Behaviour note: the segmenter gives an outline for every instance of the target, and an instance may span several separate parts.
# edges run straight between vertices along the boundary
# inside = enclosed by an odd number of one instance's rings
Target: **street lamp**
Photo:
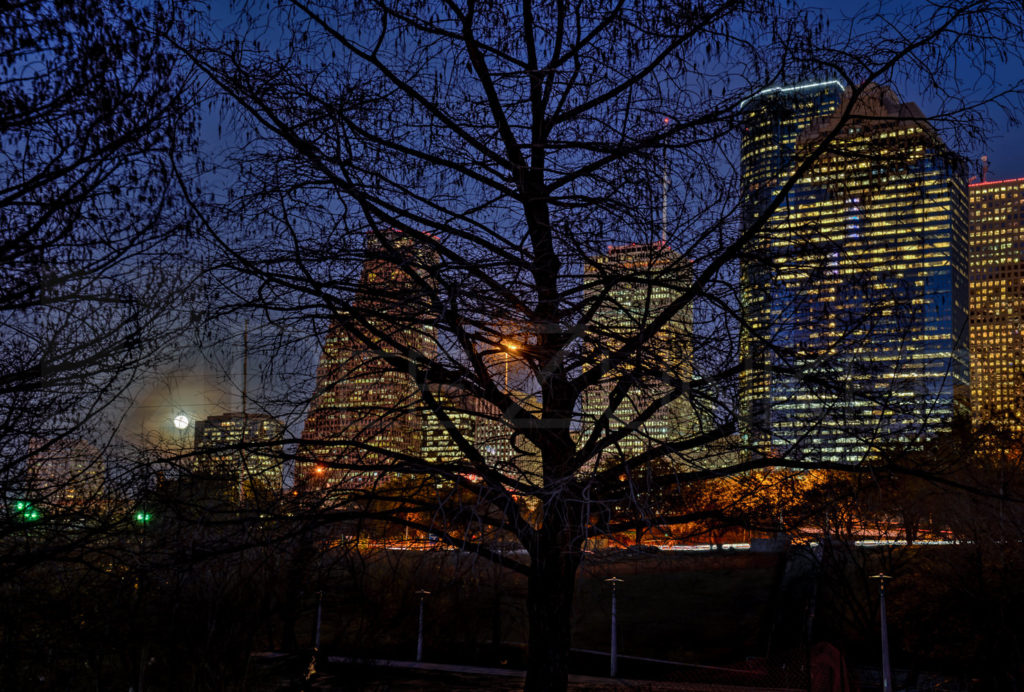
[[[603,580],[612,585],[611,610],[611,637],[610,660],[610,677],[617,677],[617,662],[618,652],[617,629],[617,585],[623,582],[622,578],[614,577]]]
[[[424,620],[424,609],[425,597],[431,593],[422,589],[415,592],[419,597],[419,611],[418,632],[417,645],[416,662],[422,662],[423,654],[423,642]]]
[[[889,657],[889,652],[885,595],[884,589],[886,580],[893,578],[883,573],[880,573],[869,578],[879,580],[880,594],[881,645],[882,652],[882,672],[883,692],[892,692],[893,688],[891,671]]]
[[[510,353],[518,350],[518,346],[516,343],[502,340],[501,345],[503,347],[505,355],[505,389],[508,389]]]
[[[315,626],[314,647],[314,656],[319,651],[320,645],[320,640],[322,617],[323,590],[319,590],[317,593],[318,600],[317,601],[316,622]]]
[[[316,668],[319,656],[322,615],[323,589],[317,592],[317,606],[313,648],[310,662],[307,668],[304,680],[308,683],[317,672]]]

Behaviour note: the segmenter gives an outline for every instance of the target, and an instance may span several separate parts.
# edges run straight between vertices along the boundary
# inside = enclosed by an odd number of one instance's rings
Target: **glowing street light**
[[[13,508],[15,513],[21,521],[28,522],[35,522],[41,518],[41,513],[31,502],[25,501],[17,501],[13,503]]]
[[[505,388],[508,389],[509,369],[509,361],[511,356],[510,354],[518,350],[519,346],[514,342],[502,340],[500,345],[502,346],[505,354]]]

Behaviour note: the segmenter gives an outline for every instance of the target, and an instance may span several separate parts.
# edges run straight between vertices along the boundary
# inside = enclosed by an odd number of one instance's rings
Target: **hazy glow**
[[[188,417],[183,414],[178,414],[173,420],[173,424],[177,429],[182,430],[188,427],[190,422]]]

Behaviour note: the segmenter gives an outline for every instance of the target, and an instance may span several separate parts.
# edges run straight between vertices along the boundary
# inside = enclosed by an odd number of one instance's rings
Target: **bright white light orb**
[[[188,417],[183,414],[179,414],[173,418],[173,424],[177,429],[182,430],[188,427],[190,422]]]

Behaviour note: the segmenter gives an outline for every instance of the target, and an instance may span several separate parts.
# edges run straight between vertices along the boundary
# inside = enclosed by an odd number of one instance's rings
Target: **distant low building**
[[[459,466],[469,470],[469,457],[459,443],[460,439],[472,448],[473,453],[478,454],[485,464],[515,482],[540,485],[540,453],[533,444],[513,431],[507,417],[492,404],[452,388],[439,388],[434,397],[438,411],[426,411],[424,416],[421,455],[424,461],[433,464]],[[540,409],[535,397],[514,391],[509,393],[524,411],[534,414]]]
[[[283,451],[282,443],[285,427],[281,421],[268,415],[235,412],[210,417],[195,422],[195,472],[219,485],[227,499],[255,499],[271,497],[280,493],[282,486]]]
[[[27,463],[27,483],[26,494],[34,502],[67,507],[83,505],[101,499],[106,477],[106,462],[100,451],[93,445],[82,440],[62,439],[58,440],[33,440],[30,444],[30,452]]]

